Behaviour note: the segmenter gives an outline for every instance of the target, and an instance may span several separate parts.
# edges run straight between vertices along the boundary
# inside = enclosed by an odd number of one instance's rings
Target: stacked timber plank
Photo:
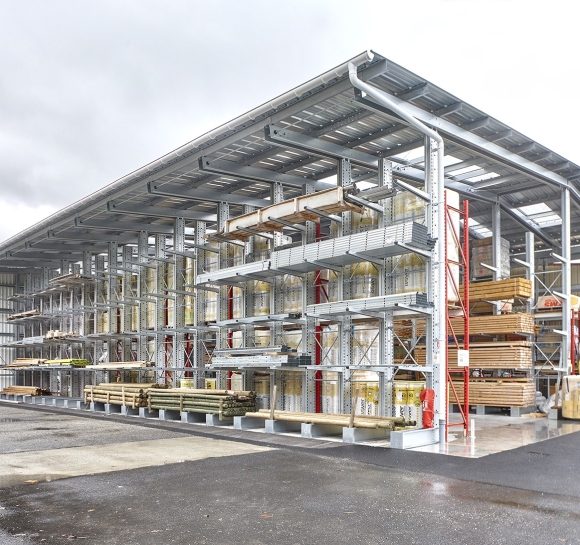
[[[525,313],[519,313],[515,314],[492,315],[486,316],[474,316],[469,318],[469,331],[470,335],[480,335],[484,334],[489,335],[526,334],[533,334],[535,331],[534,319],[532,315]],[[456,335],[463,335],[463,318],[457,318],[451,317],[450,322]],[[448,335],[452,334],[451,328],[448,327]]]
[[[45,360],[42,365],[62,366],[81,367],[87,367],[90,363],[87,359],[73,358],[63,358],[61,359]]]
[[[469,288],[469,295],[470,301],[499,301],[517,298],[524,299],[529,299],[532,295],[531,281],[523,278],[512,278],[503,280],[480,282],[470,283]],[[460,286],[460,293],[463,293],[463,286]]]
[[[50,391],[38,387],[28,386],[9,386],[5,388],[0,393],[7,394],[21,395],[40,396],[51,395]]]
[[[8,321],[12,321],[25,318],[29,318],[41,315],[41,312],[37,309],[33,309],[35,310],[26,311],[9,315],[7,318]]]
[[[227,390],[200,389],[178,388],[179,389],[158,390],[152,389],[148,391],[149,410],[160,410],[158,409],[208,414],[217,414],[221,420],[235,416],[243,416],[249,411],[256,411],[256,393],[249,391],[242,391],[238,392]]]
[[[95,278],[91,276],[83,275],[75,273],[72,273],[59,276],[49,280],[49,284],[53,286],[66,285],[82,285],[94,282]]]
[[[86,369],[101,370],[107,370],[130,369],[138,369],[144,367],[152,366],[154,364],[152,362],[138,361],[120,361],[118,362],[106,362],[100,363],[96,365],[88,365]]]
[[[96,386],[91,385],[84,388],[84,403],[97,402],[116,405],[128,406],[133,408],[148,407],[148,392],[153,389],[163,389],[169,387],[163,384],[147,383],[101,383]]]
[[[472,343],[469,347],[469,367],[472,369],[500,369],[529,370],[532,366],[532,343],[528,341],[481,343]],[[457,362],[457,349],[449,345],[448,352],[448,365],[449,369],[459,369]],[[415,350],[414,357],[419,365],[425,365],[426,361],[426,350],[424,348]]]
[[[470,405],[481,405],[501,407],[527,407],[535,405],[535,385],[533,379],[513,379],[507,380],[506,379],[470,379],[469,386],[469,401]],[[463,401],[463,383],[455,380],[453,384],[458,395],[460,404]],[[451,391],[449,391],[449,403],[456,403],[455,397]]]
[[[3,367],[8,368],[24,368],[41,365],[46,361],[45,359],[33,358],[16,358],[10,363]]]
[[[344,414],[332,414],[282,411],[278,410],[272,411],[268,409],[261,409],[257,412],[249,412],[244,416],[249,417],[312,424],[321,424],[371,429],[381,429],[392,430],[396,424],[403,426],[407,424],[413,425],[413,423],[407,423],[403,417],[380,417],[361,415],[356,415],[353,419],[350,415]]]

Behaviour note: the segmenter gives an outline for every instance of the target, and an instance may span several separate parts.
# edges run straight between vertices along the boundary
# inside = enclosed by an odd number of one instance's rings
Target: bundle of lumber
[[[5,388],[0,393],[7,394],[23,395],[38,396],[42,396],[51,395],[50,390],[43,389],[38,387],[28,386],[9,386]]]
[[[524,299],[529,299],[532,295],[531,281],[523,278],[512,278],[503,280],[469,283],[469,297],[471,301],[499,301],[517,298]],[[460,286],[460,293],[463,293],[463,286]]]
[[[515,334],[519,333],[534,334],[534,319],[531,314],[523,313],[516,314],[491,315],[487,316],[474,316],[469,318],[469,331],[470,335],[478,335],[483,334],[496,335]],[[463,335],[463,318],[457,318],[451,317],[450,322],[456,335]],[[452,334],[450,327],[448,325],[448,335]]]
[[[34,358],[15,358],[11,363],[6,365],[5,367],[12,368],[22,368],[26,367],[37,366],[42,364],[46,361],[44,359]]]
[[[470,379],[469,386],[469,401],[470,405],[483,405],[501,407],[527,407],[535,405],[535,385],[533,379]],[[459,398],[459,403],[463,402],[463,383],[454,381],[453,383]],[[449,403],[457,403],[454,395],[449,389]]]
[[[525,341],[507,341],[505,342],[479,343],[471,343],[469,347],[469,368],[495,369],[510,369],[527,370],[532,368],[532,343]],[[457,362],[457,349],[450,346],[448,350],[448,363],[449,369],[459,369]],[[419,365],[426,365],[426,352],[423,346],[421,349],[415,349],[414,353],[414,357]]]
[[[407,422],[403,417],[385,417],[361,415],[355,415],[353,419],[351,415],[343,414],[310,413],[304,412],[295,412],[265,409],[260,409],[259,411],[246,413],[246,417],[260,418],[302,423],[334,425],[344,427],[354,427],[358,428],[375,429],[382,428],[388,430],[393,430],[395,425],[413,425],[414,423]]]
[[[75,273],[71,273],[56,277],[50,280],[49,279],[49,284],[54,286],[63,285],[82,285],[94,282],[95,278],[91,276],[83,275]]]
[[[73,358],[63,358],[61,359],[45,360],[42,365],[64,366],[79,367],[87,367],[90,363],[87,359]]]
[[[91,365],[87,366],[87,369],[102,370],[133,369],[140,368],[150,366],[154,364],[152,362],[138,361],[121,361],[117,362],[106,362],[100,363],[96,365]]]
[[[84,403],[97,402],[116,405],[129,406],[133,408],[148,407],[148,393],[150,389],[162,389],[170,387],[162,384],[148,383],[101,383],[96,386],[91,385],[84,388]]]
[[[26,311],[12,314],[7,317],[7,320],[10,321],[16,320],[24,318],[30,318],[36,316],[41,315],[41,312],[39,310],[35,309],[35,310]]]
[[[256,411],[256,393],[251,391],[239,391],[204,389],[177,388],[166,390],[158,390],[152,389],[148,391],[149,410],[158,409],[209,414],[217,414],[220,420],[235,416],[243,416],[249,411]]]
[[[514,302],[513,298],[508,300],[503,300],[497,301],[490,303],[484,301],[480,301],[470,302],[469,309],[471,315],[489,315],[493,314],[496,310],[501,313],[511,313],[513,310]]]

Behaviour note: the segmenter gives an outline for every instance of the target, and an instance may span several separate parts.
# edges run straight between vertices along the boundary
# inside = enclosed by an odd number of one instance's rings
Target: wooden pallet
[[[40,396],[47,395],[51,395],[50,391],[38,387],[28,386],[9,386],[5,388],[0,392],[4,394],[21,395]]]
[[[469,386],[469,405],[482,405],[498,407],[529,407],[535,405],[535,385],[533,379],[501,379],[497,380],[477,379],[470,379]],[[459,403],[463,402],[463,382],[454,381],[453,384],[459,398]],[[450,390],[449,395],[449,403],[456,403],[455,396]]]
[[[470,344],[469,353],[469,367],[480,369],[505,369],[528,370],[532,368],[532,344],[527,341],[480,343],[474,343]],[[457,364],[457,349],[450,346],[448,352],[448,363],[449,369],[461,369]],[[414,353],[414,357],[419,365],[426,365],[426,352],[423,347],[415,349]]]
[[[519,333],[534,334],[534,319],[531,314],[523,313],[512,314],[480,316],[470,317],[469,322],[470,329],[469,331],[470,335],[479,335],[484,334],[495,335],[499,335]],[[450,317],[450,320],[456,335],[462,335],[463,331],[463,319]],[[451,328],[448,327],[448,335],[451,335]]]
[[[517,298],[524,299],[529,299],[532,295],[531,281],[523,278],[512,278],[503,280],[479,282],[470,283],[469,288],[469,293],[470,301],[499,301]],[[464,286],[459,286],[461,294]]]

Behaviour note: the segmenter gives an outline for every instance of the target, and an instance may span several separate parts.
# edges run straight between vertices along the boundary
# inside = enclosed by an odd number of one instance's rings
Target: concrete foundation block
[[[562,419],[562,409],[560,408],[550,408],[548,414],[548,419],[551,420],[558,420]]]
[[[259,418],[254,418],[242,416],[234,416],[234,429],[242,430],[247,429],[255,429],[264,428],[265,424],[264,425],[265,419]]]
[[[144,418],[159,418],[159,411],[157,410],[153,410],[149,411],[147,407],[140,407],[139,410],[139,417]]]
[[[265,420],[265,429],[266,433],[270,433],[275,434],[275,433],[296,432],[301,432],[301,423],[297,422],[291,422],[276,420]]]
[[[104,412],[105,410],[105,404],[100,402],[91,402],[89,408],[90,411],[95,412]]]
[[[342,427],[342,432],[343,442],[348,443],[354,443],[371,440],[387,439],[387,429],[377,429],[355,428]]]
[[[129,406],[121,406],[121,415],[126,416],[139,416],[139,408],[135,408],[135,409]]]
[[[206,414],[206,426],[228,426],[233,425],[233,417],[228,418],[224,418],[220,421],[218,415],[212,414]]]
[[[180,412],[177,410],[173,410],[159,409],[159,418],[160,420],[169,421],[177,421],[181,420]]]
[[[486,407],[483,405],[477,405],[476,408],[476,415],[485,415],[486,413]]]
[[[66,399],[65,402],[65,408],[71,409],[75,409],[79,410],[84,409],[88,406],[80,399]]]
[[[337,425],[323,424],[301,423],[301,436],[305,438],[311,438],[323,436],[340,436],[343,432],[343,427]]]
[[[206,415],[201,413],[185,412],[181,412],[181,423],[193,423],[206,424]]]
[[[33,404],[33,402],[34,396],[29,395],[25,395],[24,397],[23,395],[23,402],[29,404]]]
[[[108,415],[113,414],[121,414],[121,407],[120,405],[112,404],[104,404],[105,409],[105,413]]]
[[[65,398],[59,397],[55,397],[53,400],[53,405],[57,407],[65,407],[67,399]]]

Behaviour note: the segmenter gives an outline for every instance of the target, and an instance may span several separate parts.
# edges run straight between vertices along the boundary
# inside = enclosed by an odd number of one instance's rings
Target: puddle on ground
[[[20,421],[19,419],[11,418],[0,418],[0,423],[7,422],[16,422]]]

